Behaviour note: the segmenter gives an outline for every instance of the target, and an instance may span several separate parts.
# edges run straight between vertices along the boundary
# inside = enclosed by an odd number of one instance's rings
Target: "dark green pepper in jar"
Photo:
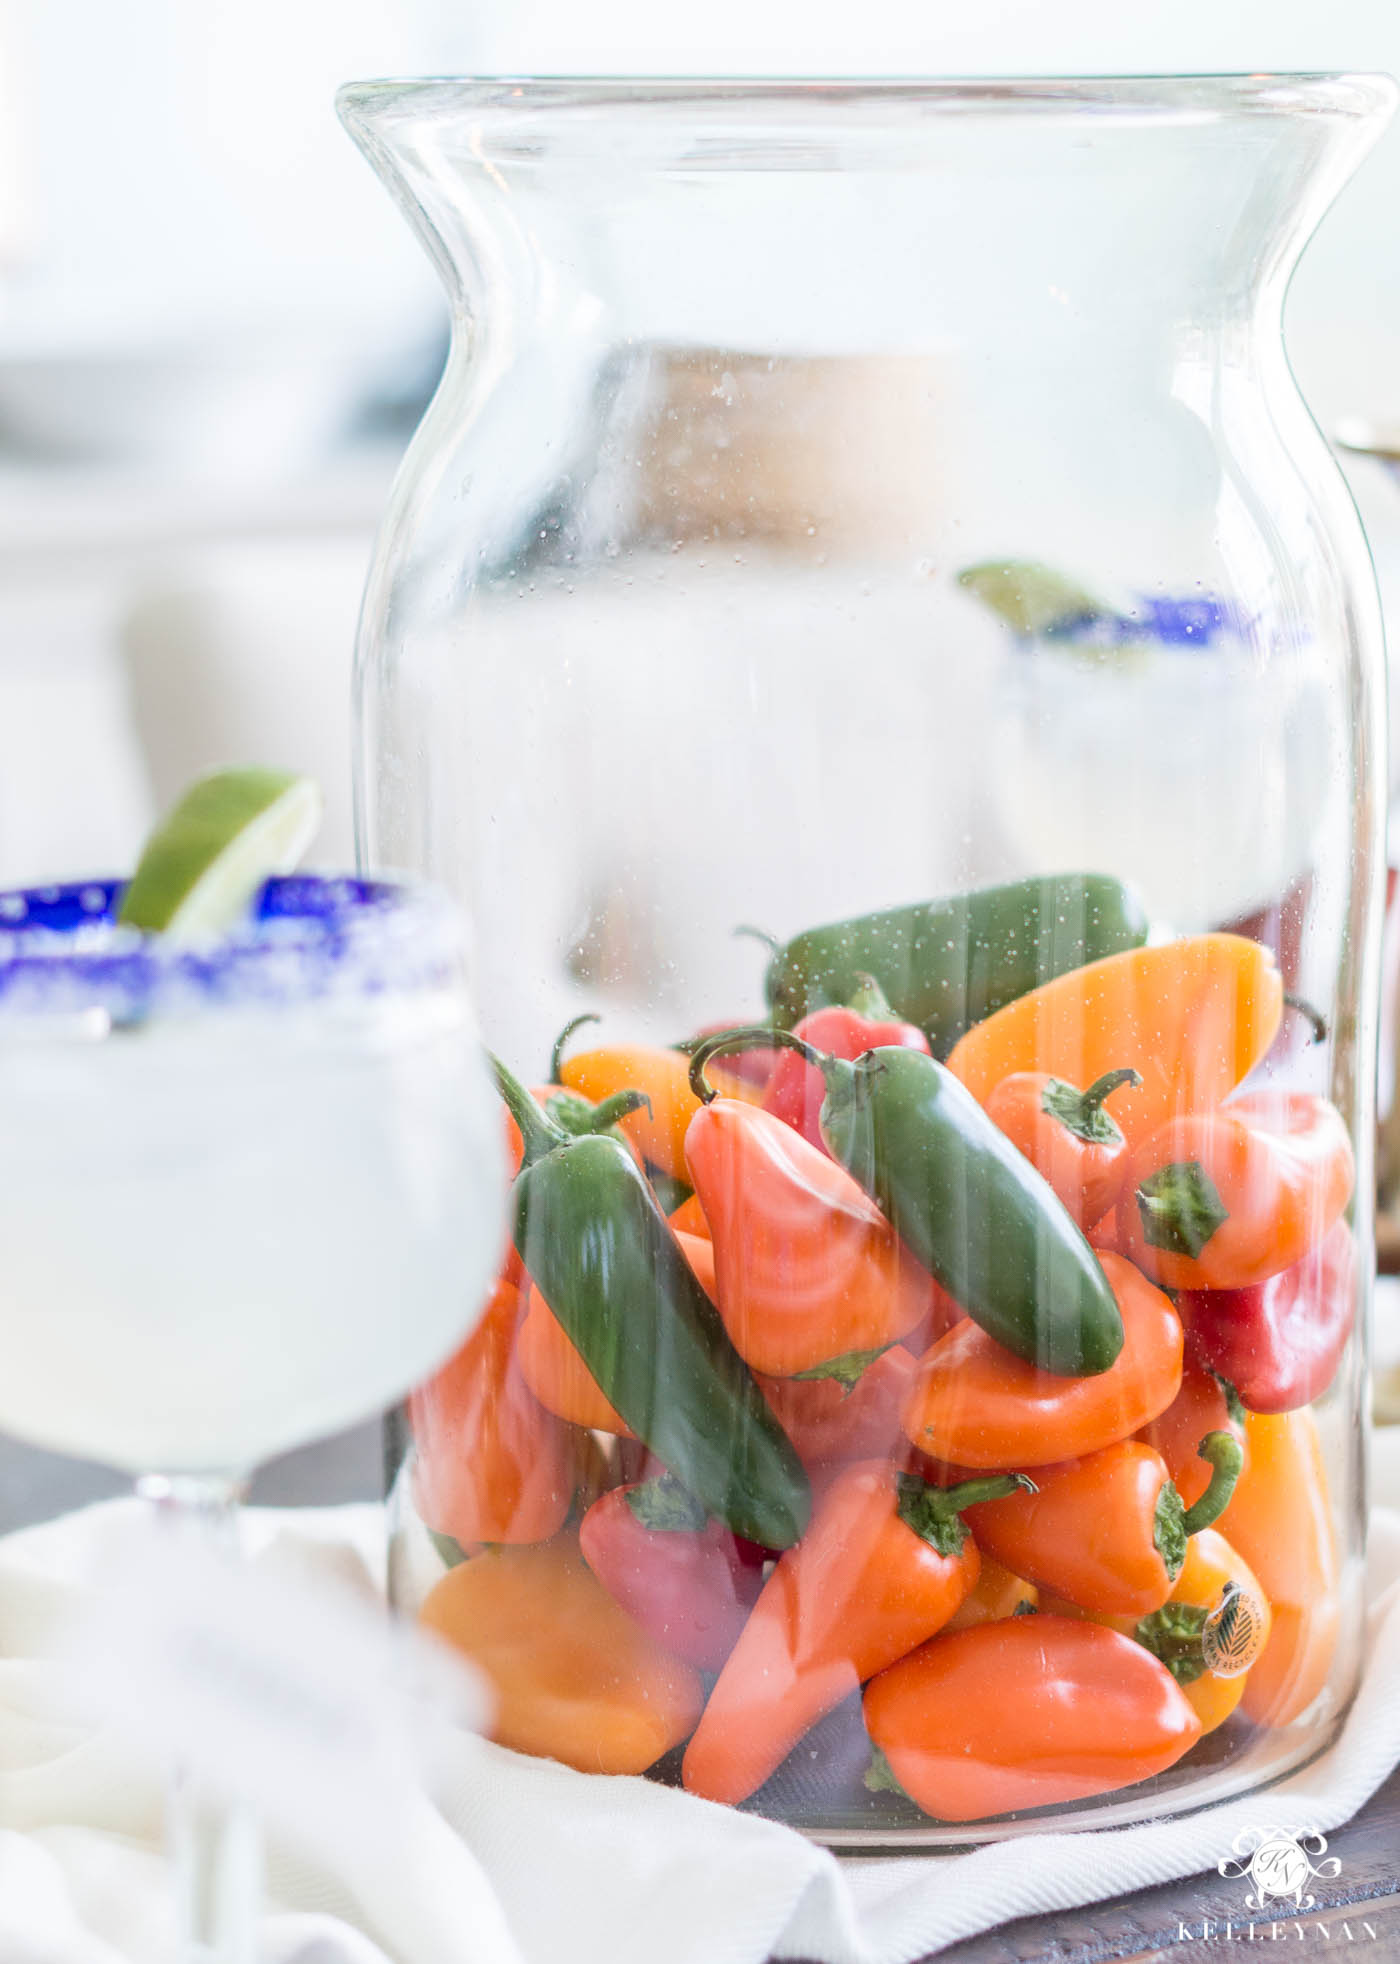
[[[923,1028],[936,1056],[946,1056],[965,1029],[1044,982],[1097,959],[1144,944],[1148,923],[1140,901],[1122,882],[1103,874],[1071,873],[986,888],[948,898],[880,911],[804,931],[775,952],[764,981],[775,1023],[788,1029],[821,1005],[849,1002],[865,977],[874,976],[897,1015]]]
[[[714,1095],[704,1076],[705,1063],[723,1051],[766,1040],[795,1050],[822,1072],[827,1086],[819,1123],[827,1148],[874,1200],[914,1256],[987,1333],[1009,1351],[1049,1372],[1069,1376],[1094,1375],[1109,1369],[1124,1344],[1123,1323],[1115,1297],[1095,1254],[1051,1187],[998,1129],[962,1084],[939,1062],[911,1048],[881,1047],[850,1063],[815,1049],[791,1033],[758,1027],[720,1035],[698,1048],[691,1063],[691,1085],[701,1097]]]
[[[624,1144],[607,1134],[573,1135],[543,1112],[516,1079],[493,1059],[498,1088],[522,1135],[525,1155],[513,1192],[513,1242],[530,1276],[614,1410],[709,1513],[746,1539],[775,1550],[793,1544],[806,1526],[811,1494],[802,1464],[692,1271],[645,1177]]]

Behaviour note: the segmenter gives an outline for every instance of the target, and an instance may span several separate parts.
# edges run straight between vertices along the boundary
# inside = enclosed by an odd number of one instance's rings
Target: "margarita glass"
[[[0,1233],[6,1249],[6,1286],[0,1298],[0,1424],[23,1439],[117,1465],[166,1508],[228,1533],[245,1479],[262,1459],[339,1428],[396,1398],[458,1343],[478,1312],[503,1236],[500,1126],[463,985],[460,928],[451,906],[429,890],[388,881],[299,877],[269,880],[244,923],[216,943],[179,947],[113,924],[121,884],[97,882],[0,895]],[[226,1831],[190,1832],[176,1835],[190,1955],[232,1960],[251,1942],[250,1890],[232,1877]],[[205,1882],[228,1868],[224,1899]]]

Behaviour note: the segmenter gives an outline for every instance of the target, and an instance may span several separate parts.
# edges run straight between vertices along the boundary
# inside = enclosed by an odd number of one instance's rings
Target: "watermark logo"
[[[1271,1902],[1291,1901],[1297,1911],[1314,1908],[1317,1896],[1305,1892],[1311,1879],[1334,1879],[1340,1872],[1341,1863],[1336,1857],[1314,1862],[1325,1854],[1327,1842],[1317,1831],[1292,1833],[1282,1829],[1249,1828],[1241,1832],[1232,1844],[1233,1854],[1217,1863],[1219,1875],[1228,1878],[1248,1878],[1253,1887],[1244,1902],[1247,1909],[1260,1912]]]

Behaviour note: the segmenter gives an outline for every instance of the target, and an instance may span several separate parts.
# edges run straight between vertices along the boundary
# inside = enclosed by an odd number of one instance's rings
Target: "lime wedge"
[[[985,562],[959,571],[956,581],[1020,634],[1037,635],[1075,621],[1102,618],[1108,611],[1096,597],[1054,569],[1033,561]]]
[[[241,768],[213,772],[191,785],[149,838],[123,898],[118,922],[184,942],[216,938],[236,925],[268,877],[290,871],[300,859],[319,825],[323,803],[315,781],[292,773],[258,768]]]

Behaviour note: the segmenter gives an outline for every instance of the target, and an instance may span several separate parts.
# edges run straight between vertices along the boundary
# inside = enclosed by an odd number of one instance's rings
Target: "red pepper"
[[[614,1488],[592,1504],[581,1521],[578,1545],[588,1566],[618,1604],[662,1647],[700,1669],[718,1673],[733,1647],[762,1588],[762,1551],[739,1539],[721,1523],[706,1516],[702,1507],[678,1482],[665,1474],[638,1484]]]
[[[1356,1317],[1357,1280],[1354,1238],[1345,1219],[1339,1219],[1320,1243],[1292,1267],[1260,1283],[1237,1289],[1182,1290],[1176,1300],[1190,1347],[1206,1366],[1230,1381],[1249,1411],[1279,1414],[1308,1405],[1330,1386]]]
[[[1211,1468],[1198,1452],[1199,1443],[1211,1432],[1229,1431],[1247,1457],[1243,1406],[1221,1379],[1190,1356],[1185,1359],[1180,1387],[1174,1401],[1135,1436],[1162,1456],[1185,1506],[1191,1507],[1201,1498],[1210,1483]]]
[[[874,977],[867,976],[850,1004],[822,1007],[800,1020],[793,1033],[819,1050],[850,1062],[881,1046],[916,1048],[929,1055],[929,1041],[921,1029],[896,1017]],[[784,1048],[768,1080],[762,1107],[795,1129],[824,1153],[828,1151],[819,1128],[819,1116],[825,1092],[823,1073],[792,1050]]]

